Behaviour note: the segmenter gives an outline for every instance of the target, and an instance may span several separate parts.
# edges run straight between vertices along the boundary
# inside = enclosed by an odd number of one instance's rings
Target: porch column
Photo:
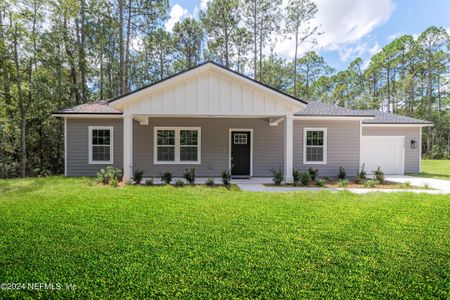
[[[286,183],[293,183],[293,115],[286,115],[284,125],[284,174]]]
[[[128,114],[123,116],[123,155],[124,155],[123,160],[123,181],[128,182],[132,176],[132,164],[133,142],[133,116]]]

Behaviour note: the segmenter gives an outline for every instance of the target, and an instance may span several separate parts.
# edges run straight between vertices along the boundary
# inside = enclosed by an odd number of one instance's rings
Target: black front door
[[[231,148],[231,171],[232,175],[237,176],[250,176],[250,167],[251,135],[249,131],[232,131],[231,140],[232,145]]]

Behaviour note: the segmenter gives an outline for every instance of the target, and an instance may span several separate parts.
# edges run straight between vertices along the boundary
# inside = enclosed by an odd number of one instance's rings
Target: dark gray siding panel
[[[360,151],[360,125],[359,121],[314,121],[296,120],[294,123],[294,168],[302,170],[305,170],[311,167],[319,170],[319,177],[323,176],[336,177],[339,170],[339,166],[343,166],[346,170],[347,176],[354,176],[359,167]],[[327,165],[313,164],[303,164],[303,129],[307,127],[327,128]]]
[[[181,176],[186,168],[195,167],[197,176],[220,176],[221,171],[228,169],[229,145],[229,128],[249,129],[253,129],[253,176],[271,176],[271,168],[283,167],[284,162],[283,153],[284,127],[282,122],[277,126],[269,126],[268,118],[261,119],[209,118],[150,118],[148,125],[141,125],[135,121],[133,125],[133,165],[135,169],[140,169],[144,170],[146,176],[159,176],[160,172],[171,171],[174,176]],[[155,126],[192,127],[201,127],[201,164],[197,165],[175,165],[153,164],[153,132]]]
[[[123,168],[123,123],[122,119],[67,119],[67,176],[95,176],[97,171],[102,168],[104,168],[108,165],[89,164],[88,153],[89,153],[88,128],[90,126],[113,126],[113,133],[114,137],[113,142],[113,161],[115,166],[121,169]]]
[[[412,172],[419,172],[420,166],[420,146],[419,142],[420,140],[421,128],[417,126],[418,127],[363,127],[362,135],[367,136],[405,136],[405,173]],[[416,140],[416,149],[411,149],[411,140]]]

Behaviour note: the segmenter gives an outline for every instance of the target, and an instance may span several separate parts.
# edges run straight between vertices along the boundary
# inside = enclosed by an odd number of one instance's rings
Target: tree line
[[[167,30],[166,25],[170,9],[168,0],[3,0],[0,7],[0,177],[57,174],[63,172],[63,125],[61,121],[50,117],[50,113],[57,109],[100,99],[110,99],[194,66],[205,60],[212,60],[273,87],[306,100],[314,99],[351,108],[377,109],[433,121],[436,125],[425,133],[423,150],[438,156],[447,151],[450,137],[449,98],[446,80],[449,66],[449,36],[443,28],[430,27],[417,37],[406,35],[398,38],[384,47],[366,63],[360,58],[355,59],[346,70],[336,71],[314,51],[299,55],[301,49],[314,44],[321,29],[312,22],[318,7],[310,0],[290,0],[286,8],[281,8],[281,0],[213,0],[195,17],[187,17]],[[293,39],[295,56],[290,60],[276,55],[273,50],[280,37]]]

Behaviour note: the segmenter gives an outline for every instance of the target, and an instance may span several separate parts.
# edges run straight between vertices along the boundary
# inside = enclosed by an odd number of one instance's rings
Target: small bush
[[[376,180],[368,180],[364,181],[364,184],[363,184],[365,188],[372,188],[379,184],[380,182]]]
[[[147,179],[146,178],[145,183],[146,186],[150,186],[154,185],[154,181],[153,178],[149,178],[151,179]]]
[[[298,170],[293,170],[293,184],[294,186],[298,186],[298,185],[300,181],[300,176],[301,172]]]
[[[338,186],[340,187],[344,187],[348,186],[348,182],[349,184],[348,180],[344,179],[339,179],[337,182]]]
[[[140,184],[143,178],[144,171],[139,169],[135,169],[137,170],[134,170],[133,175],[133,180],[136,185]]]
[[[116,179],[112,179],[110,182],[110,186],[113,187],[118,187],[118,180]]]
[[[170,172],[166,172],[162,174],[160,178],[162,183],[166,184],[170,184],[172,180],[172,173]]]
[[[183,180],[179,179],[178,178],[175,182],[175,187],[180,188],[180,187],[184,187],[185,184]]]
[[[328,181],[326,182],[330,181],[330,178],[328,176],[325,176],[321,178],[325,180]]]
[[[365,170],[365,165],[363,162],[363,164],[360,171],[359,170],[359,174],[358,174],[361,179],[366,179],[366,176],[367,174]]]
[[[400,188],[405,189],[411,188],[411,183],[407,181],[407,182],[402,183],[400,186]]]
[[[317,181],[317,186],[321,187],[325,187],[325,186],[327,182],[327,180],[323,178]]]
[[[231,172],[227,170],[223,170],[225,171],[222,171],[221,176],[223,185],[229,190],[231,187]]]
[[[183,172],[183,176],[190,185],[193,185],[195,182],[195,168],[190,168],[192,169],[186,169],[184,173]]]
[[[122,179],[122,170],[114,167],[113,166],[109,166],[105,169],[100,169],[97,173],[97,181],[98,181],[103,184],[109,184],[111,180],[121,181]]]
[[[271,170],[273,178],[274,179],[272,179],[275,185],[279,185],[283,182],[284,178],[283,172],[282,171],[280,167],[278,170],[274,169]]]
[[[385,177],[383,172],[382,171],[380,166],[379,165],[375,171],[372,171],[375,176],[375,179],[381,183],[381,184],[384,183]]]
[[[208,177],[205,183],[205,185],[211,188],[213,188],[215,186],[215,182],[213,177]]]
[[[301,172],[300,175],[300,180],[303,186],[307,186],[309,185],[311,181],[311,177],[309,173],[307,172]]]
[[[359,174],[357,169],[357,174],[355,178],[355,183],[359,184],[362,183],[363,179],[364,178],[361,178],[360,174]]]
[[[339,167],[339,172],[337,177],[342,180],[346,178],[346,175],[345,168],[342,166]]]
[[[314,169],[310,167],[308,170],[310,177],[312,181],[315,181],[318,175],[318,170],[316,169]]]

